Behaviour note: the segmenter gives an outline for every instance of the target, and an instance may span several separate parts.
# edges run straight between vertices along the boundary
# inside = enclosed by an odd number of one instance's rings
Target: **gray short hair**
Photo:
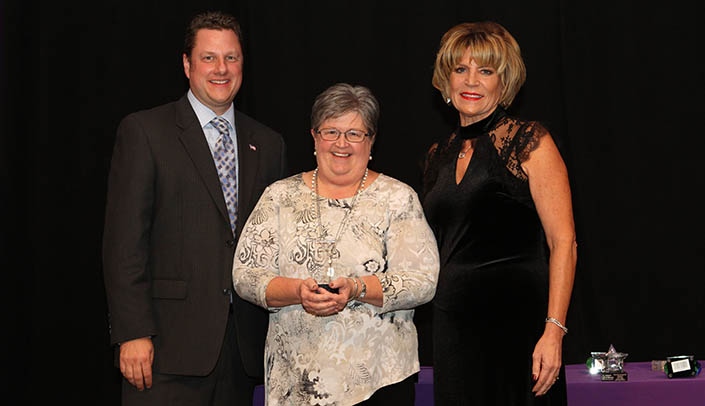
[[[315,100],[312,108],[311,117],[311,128],[317,131],[322,122],[332,118],[336,118],[351,112],[359,113],[371,138],[377,133],[380,110],[378,101],[369,88],[362,86],[354,86],[347,83],[338,83],[331,86],[318,95]]]

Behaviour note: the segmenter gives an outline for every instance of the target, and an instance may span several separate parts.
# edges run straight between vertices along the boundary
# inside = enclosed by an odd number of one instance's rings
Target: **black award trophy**
[[[667,376],[669,378],[690,377],[695,376],[700,372],[701,368],[699,363],[693,355],[681,355],[679,356],[672,356],[668,357],[664,365],[663,369]]]

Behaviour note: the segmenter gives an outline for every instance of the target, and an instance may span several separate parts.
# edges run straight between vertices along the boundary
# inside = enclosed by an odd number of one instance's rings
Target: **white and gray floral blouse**
[[[355,199],[326,199],[313,194],[300,173],[274,183],[265,190],[244,227],[236,249],[233,270],[234,287],[240,297],[271,311],[265,354],[265,396],[267,405],[351,405],[366,400],[379,388],[396,383],[419,371],[417,330],[413,322],[414,308],[431,300],[435,292],[439,267],[439,257],[435,238],[426,221],[416,192],[406,184],[382,174]],[[355,203],[336,244],[333,257],[334,277],[375,275],[380,279],[384,294],[382,307],[352,300],[342,312],[328,317],[316,317],[306,312],[300,304],[276,308],[267,307],[265,295],[268,283],[277,276],[305,279],[311,277],[323,283],[329,259],[320,241],[337,235],[341,221]],[[323,230],[319,231],[315,199],[319,199]]]

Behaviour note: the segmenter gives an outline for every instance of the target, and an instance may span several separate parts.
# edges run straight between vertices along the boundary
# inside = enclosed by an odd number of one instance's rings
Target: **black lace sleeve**
[[[522,170],[521,163],[526,161],[534,150],[538,147],[541,137],[549,134],[548,130],[541,124],[535,121],[524,121],[512,118],[508,118],[494,130],[491,135],[500,157],[505,164],[507,169],[516,177],[524,181],[528,180],[527,174]]]

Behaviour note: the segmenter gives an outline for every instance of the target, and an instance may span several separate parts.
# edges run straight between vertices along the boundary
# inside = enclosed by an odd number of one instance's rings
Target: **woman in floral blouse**
[[[265,357],[265,396],[268,405],[330,405],[377,404],[414,405],[415,373],[419,371],[417,332],[413,320],[414,308],[431,300],[434,295],[439,268],[439,257],[435,238],[425,219],[417,194],[412,188],[396,179],[368,169],[371,149],[376,137],[379,104],[368,88],[341,83],[331,86],[317,97],[312,108],[311,130],[318,168],[272,183],[263,194],[244,227],[235,254],[233,277],[235,290],[242,298],[271,311]]]

